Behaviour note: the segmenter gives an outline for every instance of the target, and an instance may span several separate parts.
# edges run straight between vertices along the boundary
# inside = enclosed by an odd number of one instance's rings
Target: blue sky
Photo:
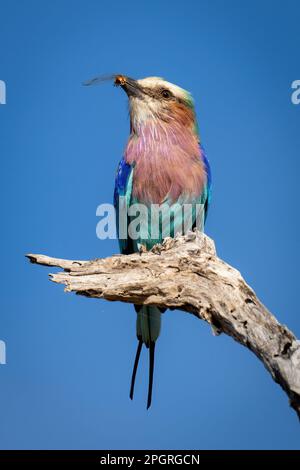
[[[130,305],[92,300],[64,293],[61,286],[51,285],[46,277],[50,269],[28,265],[23,255],[28,252],[39,252],[59,257],[85,259],[108,256],[118,250],[117,241],[96,239],[96,206],[112,199],[114,175],[128,135],[128,121],[125,95],[110,84],[88,89],[81,86],[82,81],[102,73],[119,72],[138,78],[157,74],[191,91],[196,101],[201,137],[213,170],[213,199],[206,230],[215,241],[220,256],[239,269],[269,309],[299,336],[300,330],[298,291],[299,242],[298,191],[300,135],[300,107],[291,103],[291,83],[299,77],[299,1],[150,1],[32,1],[0,0],[0,78],[7,84],[7,105],[0,105],[0,135],[2,220],[1,233],[2,249],[0,338],[7,344],[7,365],[0,367],[0,394],[1,406],[0,445],[2,449],[27,448],[111,448],[182,449],[299,448],[299,424],[283,392],[273,381],[256,357],[226,336],[213,337],[207,324],[178,311],[166,313],[157,349],[153,407],[146,412],[146,400],[148,367],[146,353],[142,358],[133,403],[128,398],[130,375],[135,352],[135,313]]]

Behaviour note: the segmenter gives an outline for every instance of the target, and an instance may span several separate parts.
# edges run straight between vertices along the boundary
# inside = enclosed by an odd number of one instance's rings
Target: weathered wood
[[[64,271],[49,275],[52,281],[65,285],[65,291],[112,301],[122,301],[137,304],[147,304],[187,311],[208,322],[216,334],[224,332],[256,354],[271,374],[274,380],[279,383],[289,397],[291,405],[300,417],[300,343],[293,334],[285,325],[281,325],[259,300],[238,271],[217,257],[213,241],[207,236],[198,232],[179,237],[166,239],[162,245],[156,245],[150,252],[139,254],[113,256],[105,259],[97,259],[90,261],[73,261],[53,258],[42,255],[31,254],[27,255],[31,262],[44,265],[62,267]]]

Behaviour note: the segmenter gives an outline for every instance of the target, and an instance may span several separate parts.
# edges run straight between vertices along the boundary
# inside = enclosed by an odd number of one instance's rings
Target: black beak
[[[116,75],[114,82],[115,86],[119,86],[125,91],[129,98],[130,97],[137,97],[142,95],[143,91],[142,87],[139,85],[137,81],[129,77],[121,75]]]

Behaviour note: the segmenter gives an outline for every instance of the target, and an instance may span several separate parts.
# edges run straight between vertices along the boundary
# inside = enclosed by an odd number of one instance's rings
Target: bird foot
[[[142,255],[142,254],[147,252],[147,249],[145,245],[138,243],[138,250],[140,255]]]

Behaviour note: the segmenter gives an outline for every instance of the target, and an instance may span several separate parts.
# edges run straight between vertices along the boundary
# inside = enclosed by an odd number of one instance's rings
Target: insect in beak
[[[117,86],[124,86],[126,83],[126,77],[122,75],[116,75],[114,81],[114,85]]]

